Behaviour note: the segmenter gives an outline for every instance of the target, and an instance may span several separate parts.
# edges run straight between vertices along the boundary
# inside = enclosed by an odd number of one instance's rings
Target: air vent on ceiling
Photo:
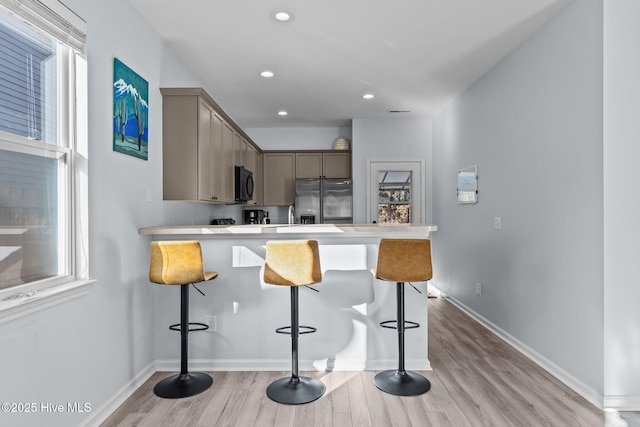
[[[411,110],[389,110],[390,113],[407,113],[411,112]]]

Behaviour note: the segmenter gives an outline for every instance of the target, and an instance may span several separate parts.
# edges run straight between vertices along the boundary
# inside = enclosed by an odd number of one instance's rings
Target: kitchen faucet
[[[295,217],[294,215],[295,209],[293,204],[289,206],[288,215],[288,224],[291,225],[295,223]]]

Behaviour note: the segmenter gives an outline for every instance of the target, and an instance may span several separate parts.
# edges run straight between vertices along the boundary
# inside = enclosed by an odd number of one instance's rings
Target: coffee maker
[[[263,210],[252,209],[248,209],[244,211],[244,224],[269,224],[270,222],[269,215],[267,211]]]

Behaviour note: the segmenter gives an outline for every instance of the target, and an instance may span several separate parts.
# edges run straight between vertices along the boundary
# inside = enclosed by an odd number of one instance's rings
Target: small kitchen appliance
[[[300,224],[315,224],[315,215],[300,215]]]
[[[252,200],[253,196],[254,186],[253,173],[242,166],[235,166],[235,201],[240,203],[245,202]]]
[[[233,225],[235,224],[235,220],[232,218],[216,218],[211,220],[211,225]]]
[[[264,210],[252,209],[248,209],[244,211],[244,224],[270,224],[269,213]]]

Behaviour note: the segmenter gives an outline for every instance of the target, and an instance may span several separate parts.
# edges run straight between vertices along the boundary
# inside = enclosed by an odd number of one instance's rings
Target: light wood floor
[[[429,299],[429,357],[434,371],[422,373],[431,381],[432,387],[428,393],[415,397],[398,397],[381,392],[373,384],[374,372],[324,372],[300,373],[321,379],[327,387],[325,395],[315,402],[297,406],[277,404],[265,396],[265,389],[271,381],[290,374],[286,372],[211,372],[215,385],[198,396],[175,400],[158,398],[153,393],[153,385],[170,373],[156,373],[105,421],[101,426],[238,426],[242,427],[283,426],[384,426],[450,426],[454,427],[473,426],[493,427],[508,426],[579,426],[592,427],[609,425],[603,413],[539,367],[472,320],[444,298]]]

